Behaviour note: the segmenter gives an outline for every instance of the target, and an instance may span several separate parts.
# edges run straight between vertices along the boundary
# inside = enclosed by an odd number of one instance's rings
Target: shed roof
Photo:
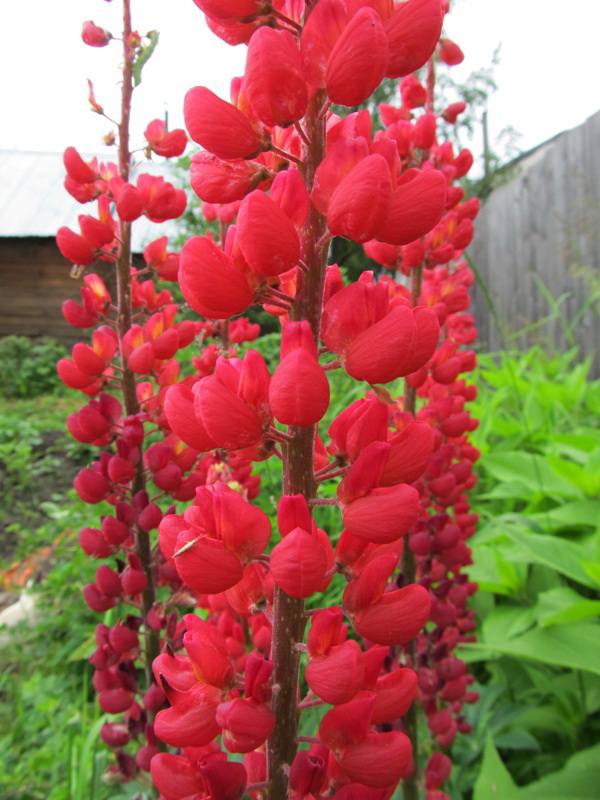
[[[93,213],[94,204],[80,205],[64,188],[65,171],[61,153],[7,150],[0,150],[0,237],[54,237],[59,227],[66,226],[78,232],[78,216],[83,213]],[[141,217],[132,227],[132,248],[134,252],[141,252],[147,243],[160,236],[167,235],[171,237],[176,234],[176,226],[172,220],[157,226],[145,217]],[[147,172],[169,178],[171,167],[167,162],[156,163],[147,161],[140,165],[139,171]],[[111,153],[97,156],[101,162],[115,160]],[[85,160],[90,160],[94,154],[81,154]]]

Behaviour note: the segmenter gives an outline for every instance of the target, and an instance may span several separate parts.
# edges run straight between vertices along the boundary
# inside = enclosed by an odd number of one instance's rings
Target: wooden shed
[[[65,191],[63,184],[65,174],[61,153],[10,151],[0,151],[0,336],[15,334],[34,337],[48,335],[68,344],[78,339],[77,331],[66,323],[61,314],[62,302],[69,297],[79,301],[81,281],[70,278],[71,264],[62,257],[55,243],[55,232],[63,225],[79,232],[77,215],[95,213],[95,203],[81,205]],[[140,253],[148,242],[162,235],[175,233],[173,224],[154,225],[142,217],[133,227],[133,252]],[[113,283],[112,266],[99,261],[93,269],[109,283]],[[143,166],[144,171],[165,175],[168,165],[151,163]],[[104,161],[114,160],[114,154],[99,156]],[[92,154],[84,154],[86,160],[92,159]]]

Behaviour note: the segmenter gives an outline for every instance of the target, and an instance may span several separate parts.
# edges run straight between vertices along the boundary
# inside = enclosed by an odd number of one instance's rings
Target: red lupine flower
[[[206,87],[195,87],[187,92],[184,101],[184,115],[186,127],[192,139],[219,158],[230,160],[252,158],[264,149],[264,142],[256,133],[249,119],[233,105],[221,99]]]
[[[332,233],[348,238],[360,244],[376,237],[383,228],[387,217],[392,199],[392,180],[388,163],[380,154],[374,154],[368,156],[358,163],[335,188],[328,205],[327,216],[327,224]]]
[[[430,231],[439,220],[445,208],[446,188],[446,181],[442,173],[437,170],[412,171],[408,170],[398,181],[398,187],[393,194],[387,220],[377,237],[383,241],[397,245],[409,243]]]
[[[265,703],[258,703],[251,699],[237,698],[218,705],[216,718],[218,723],[223,729],[223,741],[226,748],[231,752],[245,753],[253,751],[266,741],[275,727],[275,716]]]
[[[425,624],[429,616],[430,606],[429,592],[421,586],[412,584],[400,589],[384,594],[379,601],[352,614],[352,622],[358,634],[378,644],[396,645],[403,644],[413,639]]]
[[[211,17],[221,20],[229,20],[235,18],[242,18],[251,17],[259,11],[260,7],[258,0],[194,0],[195,4],[204,12]]]
[[[216,721],[217,709],[221,700],[221,690],[206,684],[199,683],[187,691],[181,692],[174,690],[167,690],[167,695],[173,704],[170,708],[160,711],[156,716],[154,725],[156,734],[162,741],[174,747],[180,747],[201,746],[209,743],[220,733],[221,727]]]
[[[339,765],[350,779],[374,788],[383,788],[393,786],[403,777],[407,775],[411,767],[412,750],[409,738],[401,732],[392,731],[387,733],[369,733],[363,741],[348,746],[338,759]]]
[[[372,723],[377,725],[387,722],[392,722],[405,714],[411,706],[416,694],[418,681],[416,672],[412,669],[401,668],[380,677],[375,685],[374,690],[377,696],[372,715]]]
[[[112,35],[104,29],[96,25],[91,21],[87,21],[83,23],[82,33],[81,35],[82,39],[87,45],[95,47],[103,47],[107,45],[112,38]]]
[[[262,191],[256,190],[245,197],[240,206],[238,214],[235,242],[235,248],[240,251],[245,261],[254,272],[262,276],[276,276],[295,267],[300,256],[300,244],[297,232],[287,216],[276,203]]]
[[[330,54],[346,26],[348,19],[348,11],[345,6],[333,0],[321,0],[311,11],[303,27],[300,43],[301,57],[303,74],[307,81],[317,88],[324,88],[326,83],[325,75]]]
[[[243,764],[211,758],[200,763],[200,771],[210,792],[209,797],[215,800],[241,800],[247,785],[247,773]]]
[[[379,16],[372,8],[362,7],[354,14],[334,46],[328,60],[325,78],[327,93],[332,102],[348,106],[359,105],[370,96],[385,75],[389,60],[388,39]]]
[[[246,309],[253,302],[254,294],[244,274],[237,269],[232,259],[206,237],[198,236],[188,239],[182,250],[180,260],[179,281],[184,297],[191,307],[200,314],[211,319],[225,319]]]
[[[269,126],[278,125],[284,127],[302,118],[306,111],[308,100],[307,86],[301,74],[300,55],[295,39],[288,30],[278,30],[262,25],[250,39],[246,62],[244,85],[252,111],[265,124]]]
[[[296,528],[288,534],[280,543],[276,545],[271,554],[270,570],[276,585],[289,595],[293,597],[307,597],[320,588],[324,580],[328,566],[327,561],[327,554],[317,537],[300,528]]]
[[[185,150],[187,143],[187,135],[183,129],[176,129],[168,133],[165,124],[163,120],[157,119],[149,123],[145,130],[144,135],[148,141],[151,149],[158,155],[168,158],[174,157],[182,155]]]
[[[335,705],[345,703],[351,700],[363,686],[364,678],[364,659],[360,646],[356,641],[350,640],[331,647],[325,654],[316,656],[310,659],[305,672],[305,679],[310,689],[324,701]]]
[[[179,555],[175,554],[175,565],[178,573],[184,583],[200,594],[221,592],[233,586],[242,578],[243,566],[239,557],[226,549],[222,541],[206,537],[199,529],[190,528],[180,533],[176,541],[176,553],[182,551]],[[185,550],[186,545],[191,545],[190,549]]]
[[[237,161],[229,162],[218,159],[209,152],[199,152],[192,156],[190,168],[190,180],[192,187],[198,196],[204,201],[214,203],[230,203],[241,199],[269,177],[268,170],[260,163],[249,161]]]
[[[388,40],[390,55],[386,73],[387,78],[398,78],[414,72],[424,65],[435,49],[441,32],[443,17],[442,3],[437,0],[408,0],[408,2],[398,6],[393,14],[385,21],[384,26]]]
[[[326,713],[320,724],[319,735],[322,743],[331,750],[339,752],[366,739],[369,733],[372,712],[375,704],[376,697],[373,692],[361,691],[350,702],[338,705]]]
[[[75,233],[66,227],[61,227],[57,233],[56,240],[58,248],[63,256],[75,264],[82,266],[86,266],[92,264],[96,259],[93,248],[86,238]]]
[[[448,65],[452,66],[460,64],[464,59],[464,55],[459,46],[449,39],[444,38],[440,40],[438,48],[439,59]]]

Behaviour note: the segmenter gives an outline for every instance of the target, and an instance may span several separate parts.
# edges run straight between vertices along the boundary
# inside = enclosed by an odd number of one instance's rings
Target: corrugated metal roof
[[[67,226],[79,233],[78,218],[79,214],[94,213],[95,203],[80,205],[64,188],[65,171],[61,153],[4,150],[0,150],[0,237],[53,237],[61,226]],[[147,243],[163,235],[174,237],[177,231],[175,223],[170,221],[157,225],[142,217],[132,227],[132,248],[134,252],[141,252]],[[168,162],[146,162],[140,164],[139,171],[170,178],[171,168]],[[115,161],[114,153],[98,155],[99,160],[104,162]],[[85,160],[90,160],[94,154],[81,154]]]

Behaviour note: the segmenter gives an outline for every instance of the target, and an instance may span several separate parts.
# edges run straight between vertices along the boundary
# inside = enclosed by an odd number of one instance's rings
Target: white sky
[[[525,151],[561,131],[576,126],[600,108],[598,33],[600,26],[600,0],[453,0],[453,10],[447,18],[445,32],[465,51],[466,61],[451,72],[458,81],[473,70],[489,65],[496,46],[501,44],[501,61],[494,74],[500,89],[490,101],[489,116],[492,137],[509,124],[522,134],[519,144]],[[16,2],[3,1],[0,16],[4,36],[0,48],[0,149],[61,151],[70,144],[82,151],[97,151],[111,124],[88,110],[86,77],[93,81],[97,99],[112,116],[118,115],[118,70],[121,43],[115,42],[103,49],[86,47],[80,39],[81,23],[88,18],[118,35],[120,30],[120,3],[101,0],[23,0]],[[231,48],[208,31],[202,13],[191,0],[132,0],[134,27],[143,32],[158,28],[162,38],[144,73],[144,81],[135,94],[134,143],[143,144],[144,125],[169,109],[170,128],[182,126],[182,101],[186,90],[195,85],[206,85],[227,99],[230,77],[243,73],[245,46]]]

